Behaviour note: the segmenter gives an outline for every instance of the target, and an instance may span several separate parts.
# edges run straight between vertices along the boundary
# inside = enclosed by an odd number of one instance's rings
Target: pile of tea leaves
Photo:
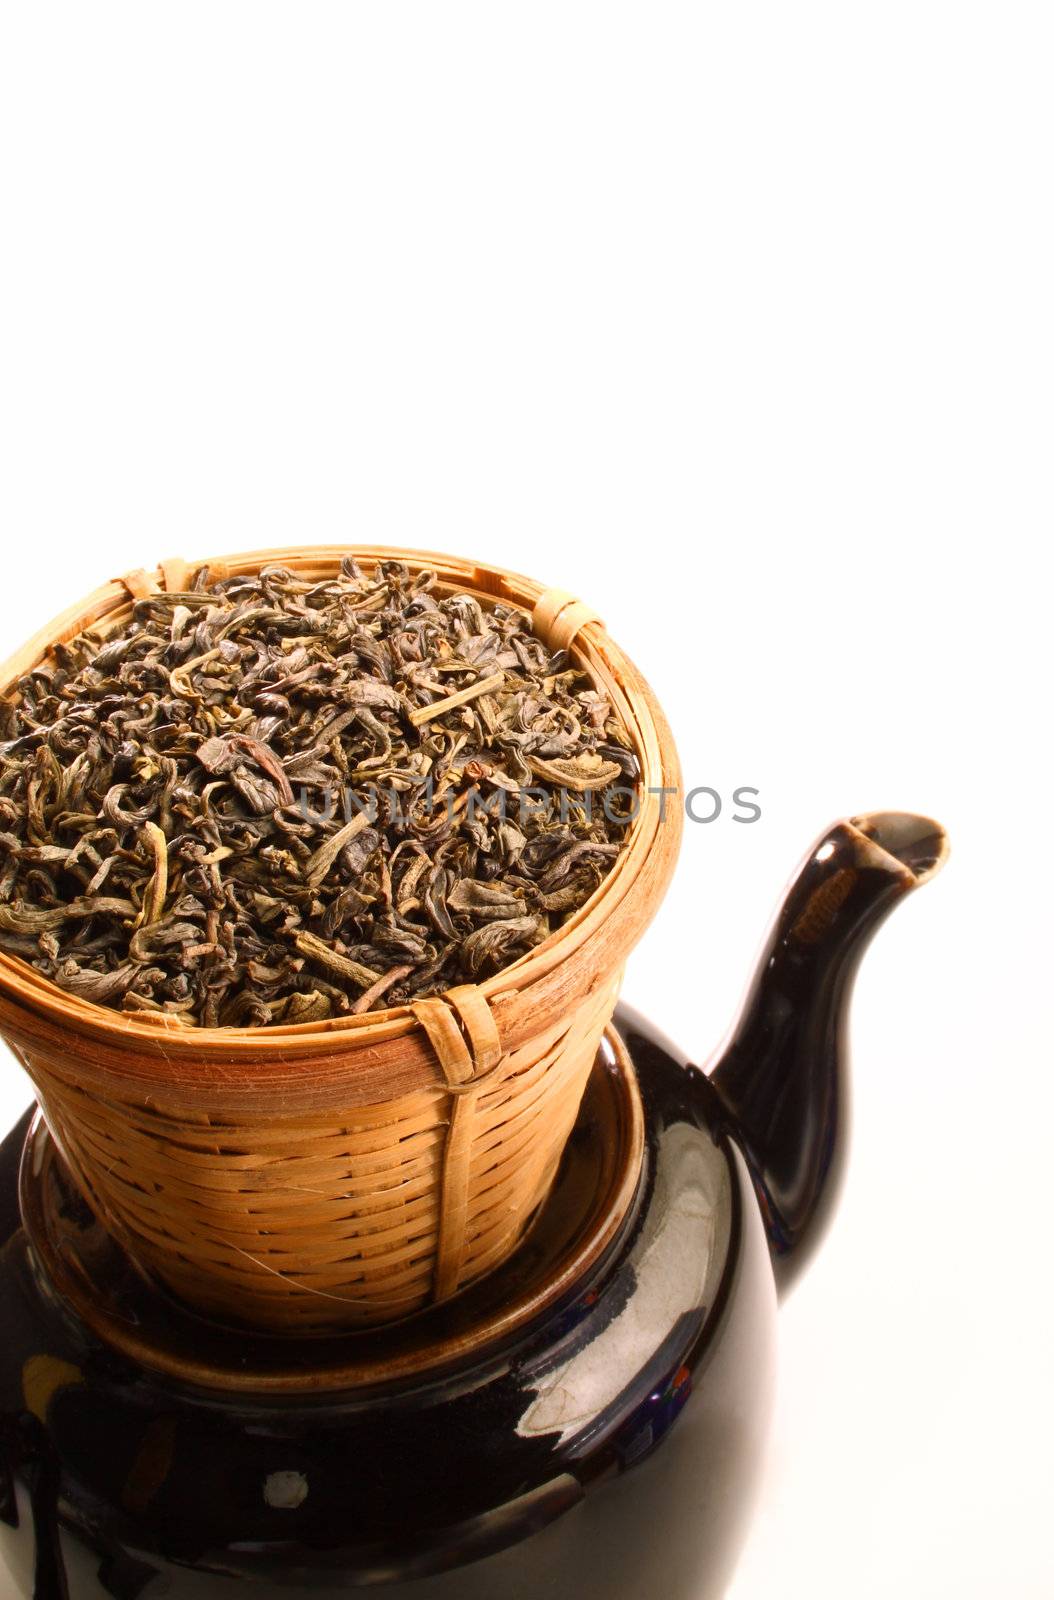
[[[184,591],[135,600],[132,619],[110,634],[85,632],[24,677],[0,708],[0,949],[27,960],[73,996],[126,1011],[159,1012],[199,1027],[288,1025],[400,1004],[493,974],[528,951],[583,905],[615,862],[636,803],[640,772],[630,743],[606,696],[567,652],[551,653],[516,608],[442,592],[433,573],[413,574],[394,561],[366,571],[347,558],[336,577],[311,583],[278,566],[217,582],[202,568]]]

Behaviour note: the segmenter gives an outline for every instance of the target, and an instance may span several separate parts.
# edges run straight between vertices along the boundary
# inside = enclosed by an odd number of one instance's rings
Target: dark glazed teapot
[[[947,851],[942,829],[923,817],[881,812],[835,824],[807,855],[776,918],[738,1025],[707,1075],[624,1007],[599,1056],[554,1189],[514,1257],[459,1297],[383,1331],[301,1342],[254,1336],[198,1321],[140,1277],[70,1186],[42,1121],[27,1114],[0,1152],[0,1535],[18,1594],[40,1600],[198,1600],[237,1592],[224,1576],[258,1580],[252,1595],[377,1587],[390,1600],[535,1600],[540,1595],[695,1600],[724,1593],[739,1548],[761,1458],[770,1401],[775,1300],[808,1260],[830,1216],[843,1164],[846,1128],[845,1021],[853,975],[868,938],[895,902],[938,870]]]

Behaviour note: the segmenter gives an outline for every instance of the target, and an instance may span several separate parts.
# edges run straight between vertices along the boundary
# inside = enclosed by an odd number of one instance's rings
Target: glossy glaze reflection
[[[353,1335],[327,1367],[316,1342],[269,1362],[259,1340],[198,1324],[163,1337],[164,1313],[97,1232],[36,1139],[29,1144],[25,1226],[19,1209],[17,1171],[28,1119],[0,1149],[0,1528],[22,1594],[38,1600],[214,1600],[216,1574],[258,1580],[254,1594],[376,1588],[392,1600],[640,1600],[717,1600],[727,1587],[757,1480],[771,1399],[776,1293],[806,1261],[829,1218],[846,1144],[845,1018],[854,973],[867,939],[889,909],[937,870],[947,850],[940,829],[926,819],[882,812],[835,824],[807,854],[774,925],[741,1019],[708,1077],[634,1012],[618,1010],[619,1046],[595,1070],[635,1076],[641,1114],[639,1163],[602,1159],[596,1099],[586,1101],[550,1206],[504,1272],[401,1334],[403,1359],[369,1362]],[[54,1252],[77,1251],[107,1316],[129,1319],[134,1338],[89,1308]],[[596,1249],[573,1252],[604,1210],[604,1192],[628,1200]],[[527,1305],[520,1320],[493,1312]]]
[[[648,1137],[637,1207],[599,1278],[488,1356],[433,1379],[388,1383],[381,1404],[369,1388],[317,1397],[225,1395],[175,1384],[127,1361],[66,1315],[44,1282],[21,1225],[10,1234],[3,1251],[4,1411],[8,1464],[45,1482],[35,1516],[43,1550],[51,1540],[54,1483],[46,1475],[61,1460],[63,1519],[116,1571],[131,1550],[173,1579],[173,1564],[304,1582],[312,1571],[370,1584],[440,1571],[521,1541],[589,1495],[600,1481],[639,1465],[680,1420],[708,1342],[707,1330],[736,1281],[746,1179],[697,1114],[685,1066],[655,1046],[637,1068]],[[301,1504],[269,1504],[264,1487],[282,1473],[307,1486]],[[16,1139],[4,1149],[4,1185],[13,1182]],[[42,1572],[39,1600],[52,1600],[53,1582]],[[629,1028],[639,1050],[644,1035]]]

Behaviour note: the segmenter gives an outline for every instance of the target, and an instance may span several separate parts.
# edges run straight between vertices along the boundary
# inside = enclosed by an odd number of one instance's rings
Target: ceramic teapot
[[[513,1258],[459,1297],[382,1331],[298,1342],[210,1325],[176,1306],[137,1273],[69,1184],[41,1119],[28,1115],[4,1143],[0,1164],[0,1539],[17,1594],[39,1600],[202,1600],[240,1592],[257,1597],[370,1589],[390,1600],[533,1600],[538,1596],[692,1600],[724,1593],[740,1544],[760,1465],[770,1401],[776,1302],[813,1251],[833,1208],[846,1147],[845,1022],[853,975],[871,932],[904,895],[937,871],[947,851],[942,829],[924,817],[878,812],[833,825],[806,856],[780,908],[739,1021],[707,1073],[694,1066],[643,1019],[621,1007],[596,1063],[554,1190]]]

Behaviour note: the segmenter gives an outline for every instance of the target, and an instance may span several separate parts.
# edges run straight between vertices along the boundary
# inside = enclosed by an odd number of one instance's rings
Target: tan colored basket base
[[[601,988],[572,1020],[504,1057],[481,1087],[453,1098],[438,1087],[356,1110],[346,1124],[334,1127],[332,1114],[243,1117],[236,1128],[206,1114],[193,1122],[183,1106],[130,1106],[49,1079],[40,1101],[53,1136],[106,1226],[140,1264],[186,1304],[230,1322],[244,1304],[251,1325],[301,1333],[360,1326],[402,1317],[471,1283],[510,1254],[551,1182],[616,996],[617,983]],[[456,1212],[458,1223],[438,1245],[445,1208]],[[447,1275],[439,1296],[433,1291],[437,1254]],[[532,1135],[539,1120],[547,1132],[541,1147]]]
[[[597,1057],[551,1194],[529,1226],[525,1248],[452,1301],[380,1328],[312,1338],[309,1354],[293,1338],[231,1332],[186,1314],[144,1282],[114,1241],[79,1208],[69,1206],[70,1183],[42,1118],[31,1131],[20,1177],[21,1205],[27,1231],[51,1281],[76,1314],[103,1341],[149,1369],[202,1386],[259,1393],[347,1390],[437,1372],[470,1355],[476,1359],[580,1285],[619,1231],[638,1191],[644,1142],[643,1110],[632,1060],[612,1027]]]

